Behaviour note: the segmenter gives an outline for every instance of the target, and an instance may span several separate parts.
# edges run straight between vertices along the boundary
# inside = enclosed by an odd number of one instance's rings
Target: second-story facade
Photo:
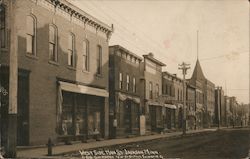
[[[158,131],[158,129],[163,129],[163,120],[162,111],[164,106],[163,102],[157,100],[162,94],[162,67],[166,65],[165,64],[156,59],[152,53],[150,53],[142,56],[144,57],[142,65],[141,65],[143,72],[142,79],[143,77],[143,84],[142,99],[144,100],[142,112],[145,114],[146,122],[146,131]]]

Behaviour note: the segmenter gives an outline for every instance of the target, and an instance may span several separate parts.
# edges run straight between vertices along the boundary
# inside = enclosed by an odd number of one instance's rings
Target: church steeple
[[[199,30],[197,30],[197,61],[199,58]]]
[[[202,70],[199,60],[199,32],[197,29],[197,58],[196,63],[192,76],[193,79],[198,79],[202,80],[206,78],[205,77]]]

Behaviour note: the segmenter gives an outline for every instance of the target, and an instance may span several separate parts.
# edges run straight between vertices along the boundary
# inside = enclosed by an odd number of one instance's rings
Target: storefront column
[[[108,98],[104,98],[104,104],[103,102],[104,106],[104,113],[103,111],[104,115],[104,138],[106,138],[106,140],[109,136],[109,98],[107,97]]]

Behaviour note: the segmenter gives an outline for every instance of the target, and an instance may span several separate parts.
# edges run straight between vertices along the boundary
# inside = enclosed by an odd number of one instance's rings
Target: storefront
[[[104,127],[105,129],[105,98],[109,96],[107,90],[96,88],[59,81],[58,106],[58,115],[57,113],[58,121],[58,126],[59,140],[67,141],[74,140],[80,140],[84,141],[90,139],[97,139],[105,137],[105,132]]]
[[[175,129],[175,112],[177,107],[175,105],[171,104],[164,104],[164,109],[163,107],[164,113],[163,117],[164,119],[163,118],[164,123],[164,129]]]
[[[116,130],[116,137],[121,137],[129,135],[139,135],[139,129],[140,109],[140,98],[134,96],[119,92],[118,94],[117,92],[117,101],[118,99],[116,106],[116,118],[117,126],[115,132]]]

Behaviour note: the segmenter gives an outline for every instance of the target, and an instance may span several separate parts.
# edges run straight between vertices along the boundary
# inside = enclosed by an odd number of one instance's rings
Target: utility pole
[[[186,133],[186,82],[185,75],[187,74],[187,70],[190,69],[190,64],[186,64],[184,61],[181,65],[180,63],[178,69],[181,69],[183,74],[183,122],[182,120],[183,124],[182,122],[183,135],[187,134]]]
[[[10,13],[9,19],[10,33],[10,37],[9,66],[9,99],[8,120],[8,130],[6,150],[6,157],[9,158],[16,158],[17,127],[17,94],[18,76],[17,47],[17,39],[15,21],[15,6],[16,0],[10,0],[12,1],[8,1],[9,5],[9,15]]]

